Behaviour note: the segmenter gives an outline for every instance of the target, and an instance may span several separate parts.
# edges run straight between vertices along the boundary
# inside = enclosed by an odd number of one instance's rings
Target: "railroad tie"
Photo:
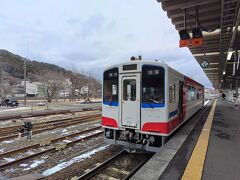
[[[127,175],[131,172],[123,170],[113,167],[109,167],[105,169],[111,171],[109,172],[114,172],[118,174],[120,174]]]
[[[95,176],[97,180],[98,178],[101,179],[114,180],[121,180],[116,178],[100,173]]]

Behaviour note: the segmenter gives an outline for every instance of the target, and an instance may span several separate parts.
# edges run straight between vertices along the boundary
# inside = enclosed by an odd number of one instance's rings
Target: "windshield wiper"
[[[155,103],[161,103],[153,99],[148,99],[154,102]]]

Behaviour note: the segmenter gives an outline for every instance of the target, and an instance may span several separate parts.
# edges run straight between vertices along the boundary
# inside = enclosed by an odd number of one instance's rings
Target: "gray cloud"
[[[103,28],[103,26],[106,21],[106,20],[100,13],[96,13],[92,15],[87,19],[87,20],[82,23],[82,27],[80,35],[81,35],[83,39],[95,32]]]
[[[70,2],[63,0],[38,0],[34,1],[28,0],[14,0],[2,2],[0,8],[0,47],[29,58],[51,63],[70,69],[78,69],[79,71],[90,72],[100,78],[103,70],[108,65],[129,61],[130,56],[137,55],[142,55],[144,59],[153,60],[158,59],[164,61],[174,68],[195,79],[209,85],[209,82],[199,66],[194,59],[188,50],[178,48],[178,34],[165,13],[159,7],[156,0],[149,1],[143,0],[119,1],[116,5],[116,1],[104,0],[90,1],[78,0],[74,0]],[[147,10],[148,13],[139,13]]]

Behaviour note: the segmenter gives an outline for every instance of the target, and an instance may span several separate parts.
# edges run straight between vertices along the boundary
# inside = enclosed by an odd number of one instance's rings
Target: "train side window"
[[[193,86],[192,88],[192,100],[196,100],[197,98],[197,91]]]
[[[191,95],[192,97],[192,92],[191,87],[188,87],[188,101],[191,101],[192,100]]]
[[[134,79],[125,79],[123,82],[123,97],[124,101],[136,101],[136,80]]]
[[[176,85],[174,83],[173,88],[173,103],[176,103]]]
[[[189,87],[188,88],[188,101],[191,101],[199,99],[200,95],[199,97],[199,93],[195,87],[191,86]]]
[[[172,103],[173,101],[173,89],[171,85],[169,88],[169,103]]]

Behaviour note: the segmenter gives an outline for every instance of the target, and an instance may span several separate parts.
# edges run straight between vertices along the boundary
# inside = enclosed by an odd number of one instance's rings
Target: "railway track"
[[[87,170],[87,173],[86,173],[80,177],[79,177],[75,179],[84,180],[95,180],[106,179],[117,180],[124,179],[124,180],[128,179],[144,164],[152,157],[153,153],[127,153],[129,152],[123,150],[119,153],[104,162],[93,169],[91,170]]]
[[[82,108],[82,110],[53,110],[45,112],[41,112],[27,113],[14,115],[0,116],[0,121],[4,121],[14,119],[26,118],[33,117],[45,116],[52,115],[65,114],[79,112],[92,111],[101,110],[101,108]]]
[[[0,159],[21,153],[21,152],[25,152],[30,149],[37,148],[44,146],[48,146],[49,145],[50,147],[44,150],[40,150],[40,151],[33,154],[22,157],[19,158],[13,161],[8,162],[0,164],[0,170],[2,170],[8,167],[24,161],[29,160],[35,157],[51,152],[55,152],[69,147],[84,140],[90,139],[91,138],[96,137],[102,134],[104,132],[101,130],[101,126],[97,126],[97,127],[92,128],[82,131],[65,136],[49,140],[46,142],[44,142],[45,144],[40,143],[32,145],[17,149],[6,152],[0,154]],[[59,142],[60,141],[66,139],[77,137],[78,136],[80,136],[81,137],[76,138],[76,140],[68,141],[67,143]],[[82,138],[80,135],[84,135]]]
[[[100,118],[100,114],[93,114],[95,115],[90,115],[72,118],[68,118],[50,121],[47,121],[33,124],[33,134],[37,134],[45,131],[52,130],[58,128],[74,125],[88,121],[95,120],[99,118]],[[18,126],[13,126],[2,128],[0,128],[0,142],[5,140],[12,139],[18,137],[17,129],[21,127],[21,125],[16,125]]]

